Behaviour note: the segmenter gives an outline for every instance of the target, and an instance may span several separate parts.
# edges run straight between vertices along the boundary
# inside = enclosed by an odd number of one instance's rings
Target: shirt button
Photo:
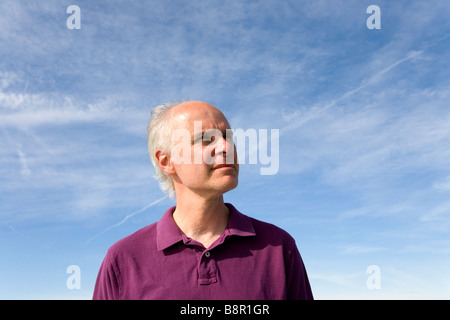
[[[205,255],[207,258],[210,257],[210,253],[208,250],[205,254]]]

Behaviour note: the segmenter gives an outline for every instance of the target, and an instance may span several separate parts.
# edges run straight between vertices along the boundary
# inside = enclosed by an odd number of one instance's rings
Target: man
[[[294,240],[288,233],[275,226],[249,217],[241,213],[232,205],[223,201],[223,194],[237,186],[239,169],[234,143],[227,137],[231,127],[222,112],[213,106],[202,101],[189,101],[178,104],[157,106],[152,112],[148,128],[149,152],[163,190],[176,197],[176,206],[169,209],[158,222],[150,225],[119,241],[109,249],[100,269],[94,292],[93,299],[190,299],[195,300],[218,299],[313,299],[306,271]]]

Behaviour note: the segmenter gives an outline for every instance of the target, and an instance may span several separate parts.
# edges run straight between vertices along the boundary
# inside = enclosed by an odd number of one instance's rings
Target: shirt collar
[[[156,237],[157,245],[157,249],[161,251],[183,240],[184,235],[178,227],[173,219],[172,215],[176,207],[174,206],[169,208],[157,223],[157,233]],[[245,237],[248,236],[255,236],[256,234],[250,219],[249,217],[241,213],[232,205],[228,203],[224,203],[229,209],[229,221],[224,233],[228,235],[233,235]]]

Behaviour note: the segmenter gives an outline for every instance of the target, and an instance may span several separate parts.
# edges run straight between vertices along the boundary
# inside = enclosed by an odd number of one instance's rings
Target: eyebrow
[[[228,129],[221,130],[214,128],[210,128],[208,129],[202,130],[202,132],[194,134],[193,137],[192,142],[197,142],[200,138],[202,141],[205,134],[206,133],[211,130],[216,130],[220,131],[223,137],[226,137]]]
[[[203,130],[203,131],[199,133],[193,134],[193,141],[195,142],[199,140],[199,139],[203,139],[203,137],[205,133],[208,130]]]

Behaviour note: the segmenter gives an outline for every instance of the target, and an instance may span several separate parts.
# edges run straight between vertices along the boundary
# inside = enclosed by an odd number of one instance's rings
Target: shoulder
[[[154,223],[142,228],[131,234],[119,240],[112,245],[108,250],[109,256],[114,258],[126,255],[128,256],[137,253],[141,253],[143,250],[150,249],[155,246],[156,230],[156,223]]]
[[[256,236],[262,236],[268,239],[278,240],[285,244],[295,244],[295,240],[288,232],[281,228],[271,223],[259,220],[249,216],[249,218],[255,230]]]
[[[297,245],[295,239],[285,230],[271,223],[263,221],[250,217],[249,218],[255,230],[256,238],[258,242],[267,244],[275,250],[281,250],[285,256],[290,256],[293,254],[295,255],[298,251]]]
[[[233,226],[242,231],[246,231],[247,234],[256,236],[255,238],[258,242],[271,244],[276,245],[291,246],[295,246],[295,240],[288,232],[274,224],[257,219],[247,215],[243,213],[238,210],[231,204],[227,203],[227,205],[230,209],[233,214]]]

